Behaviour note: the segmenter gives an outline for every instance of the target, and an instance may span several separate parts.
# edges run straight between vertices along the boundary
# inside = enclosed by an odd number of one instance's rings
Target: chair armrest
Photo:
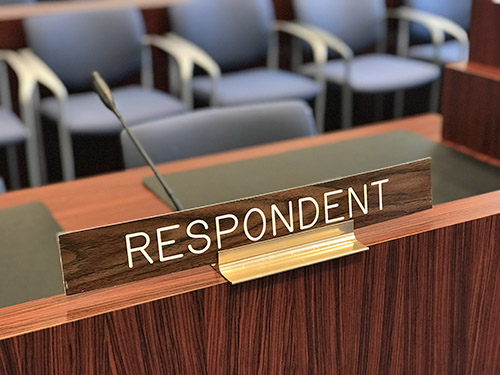
[[[211,78],[213,82],[213,91],[211,97],[211,104],[215,106],[216,96],[216,83],[221,74],[221,70],[215,61],[203,50],[189,41],[171,32],[162,36],[158,35],[147,35],[142,41],[146,45],[155,47],[166,53],[174,59],[179,68],[179,73],[181,84],[181,97],[188,107],[192,109],[193,101],[191,87],[191,83],[193,76],[193,69],[195,64],[203,69]]]
[[[221,69],[212,57],[208,55],[205,51],[193,43],[186,39],[172,32],[165,34],[166,37],[176,42],[178,47],[191,58],[194,63],[206,71],[208,75],[214,78],[219,78],[221,74]]]
[[[306,28],[313,33],[323,41],[327,48],[337,53],[345,60],[351,60],[354,56],[354,51],[340,38],[331,33],[319,28],[309,25],[300,24],[302,27]]]
[[[28,48],[19,50],[19,54],[27,68],[31,70],[37,82],[48,88],[57,99],[61,102],[65,101],[68,96],[67,90],[63,83],[60,79],[45,62],[42,61],[33,51]]]
[[[351,67],[351,61],[354,56],[354,51],[342,40],[338,37],[326,31],[316,27],[310,25],[300,24],[301,30],[307,30],[308,33],[312,33],[315,37],[314,42],[319,39],[323,45],[321,53],[322,54],[325,53],[325,61],[327,57],[328,48],[329,49],[339,54],[344,61],[345,65],[345,80],[346,84],[350,79]],[[320,56],[319,63],[315,62],[318,67],[320,67],[321,63],[321,54]],[[319,80],[323,80],[325,78],[321,76],[315,77]],[[317,69],[318,73],[316,74],[321,74],[322,69]]]
[[[31,103],[37,83],[36,78],[33,73],[23,61],[22,57],[17,52],[9,50],[0,50],[0,63],[9,65],[16,75],[18,80],[18,93],[21,106],[25,106]],[[2,87],[1,95],[2,103],[7,109],[12,109],[12,104],[10,96],[10,91],[8,78],[6,68],[4,64],[2,71],[1,83]]]
[[[388,10],[387,15],[391,18],[395,18],[399,20],[399,24],[397,48],[398,54],[407,55],[409,44],[409,22],[414,22],[419,24],[426,28],[430,32],[432,43],[437,49],[445,40],[445,34],[448,34],[461,43],[463,59],[466,60],[466,51],[469,41],[467,32],[459,25],[453,21],[444,17],[414,9],[404,6]],[[436,54],[436,59],[439,57]]]
[[[317,64],[324,64],[327,60],[328,53],[326,44],[315,32],[304,26],[298,23],[289,21],[277,20],[273,26],[273,31],[286,33],[300,39],[308,44],[311,48],[313,52],[313,61]],[[278,67],[279,51],[276,43],[274,46],[270,44],[270,50],[268,53],[268,66],[273,67]]]
[[[142,41],[144,46],[155,47],[169,55],[174,58],[179,67],[181,79],[184,82],[190,81],[192,77],[193,63],[191,58],[186,54],[182,50],[174,40],[158,35],[146,35]],[[152,82],[148,85],[152,86]]]

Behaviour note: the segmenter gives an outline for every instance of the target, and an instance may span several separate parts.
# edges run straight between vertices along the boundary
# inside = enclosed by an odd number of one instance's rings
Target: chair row
[[[434,82],[430,104],[431,111],[438,111],[440,69],[433,65],[407,58],[408,56],[425,58],[425,54],[419,54],[423,49],[408,48],[409,23],[418,24],[432,36],[430,61],[439,65],[450,60],[451,56],[441,54],[441,50],[451,51],[445,35],[450,35],[458,40],[456,60],[465,60],[468,43],[467,33],[460,25],[439,15],[423,12],[424,8],[437,9],[433,2],[422,0],[408,0],[409,6],[387,11],[383,0],[292,0],[297,23],[274,21],[271,3],[265,0],[242,2],[226,0],[192,0],[184,4],[170,8],[169,15],[170,24],[173,32],[167,35],[184,47],[180,53],[183,59],[188,61],[180,70],[191,71],[191,63],[203,66],[208,76],[196,77],[181,83],[181,91],[185,96],[185,101],[190,104],[193,97],[201,102],[225,106],[243,102],[269,99],[299,94],[291,89],[299,87],[283,80],[284,72],[276,70],[251,69],[232,71],[255,62],[268,47],[267,68],[277,68],[279,52],[276,33],[269,34],[270,30],[289,33],[301,41],[294,43],[292,70],[314,79],[323,88],[316,96],[316,118],[320,132],[324,129],[325,95],[326,83],[332,83],[342,88],[342,127],[352,126],[352,92],[371,94],[396,92],[395,117],[402,116],[403,100],[403,90]],[[359,54],[376,44],[378,53],[385,50],[387,17],[399,19],[398,51],[401,57],[383,53]],[[312,49],[313,63],[302,64],[304,42]],[[470,1],[468,7],[464,4],[461,18],[465,18],[470,10]],[[445,1],[450,9],[457,13],[456,2]],[[444,4],[437,7],[438,13],[446,14]],[[308,92],[307,88],[301,88],[301,92]]]
[[[119,123],[91,90],[90,73],[95,69],[112,85],[117,104],[130,126],[181,114],[194,107],[194,102],[214,106],[228,106],[295,99],[313,102],[318,130],[323,132],[327,82],[342,86],[342,125],[347,128],[352,122],[352,92],[371,93],[397,92],[396,116],[401,115],[402,90],[438,81],[440,70],[436,64],[383,53],[356,54],[377,42],[384,41],[386,16],[403,20],[399,46],[407,55],[411,52],[402,45],[408,38],[407,23],[416,21],[430,31],[435,48],[445,41],[445,33],[453,35],[465,46],[468,35],[454,22],[403,7],[387,13],[383,0],[347,0],[317,1],[293,0],[297,22],[276,21],[271,0],[191,0],[187,3],[169,7],[168,14],[171,32],[165,35],[147,35],[141,12],[135,9],[126,9],[95,12],[62,13],[34,17],[24,20],[25,35],[29,48],[15,54],[19,66],[16,72],[26,82],[22,104],[30,135],[27,150],[31,186],[43,183],[43,173],[34,166],[43,160],[40,122],[34,112],[57,124],[64,181],[75,177],[72,135],[113,135],[122,131]],[[170,94],[153,88],[152,47],[165,51],[175,63],[170,64]],[[293,44],[293,71],[279,69],[278,35],[282,31],[301,41]],[[40,99],[33,88],[33,81],[48,88],[54,95]],[[126,78],[140,70],[142,85],[121,85]],[[266,57],[268,66],[242,69],[253,65]],[[195,66],[201,67],[208,74],[194,75]],[[436,90],[431,104],[435,110],[439,94]],[[303,56],[312,54],[312,62],[303,64]]]

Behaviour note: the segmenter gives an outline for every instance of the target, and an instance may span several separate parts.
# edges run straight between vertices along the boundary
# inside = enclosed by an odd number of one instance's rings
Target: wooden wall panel
[[[472,61],[500,68],[500,50],[499,46],[500,28],[500,4],[495,4],[490,0],[474,0],[471,12],[471,20],[469,36],[470,40],[470,61]]]
[[[26,44],[23,30],[22,26],[22,22],[18,20],[13,20],[9,21],[0,21],[0,49],[16,49],[24,47]]]
[[[443,139],[462,145],[472,150],[483,153],[498,159],[500,158],[500,108],[498,104],[500,96],[500,69],[475,63],[466,64],[455,64],[447,66],[444,71],[441,104],[441,109],[443,116]]]
[[[500,4],[494,4],[491,0],[473,0],[471,14],[471,23],[469,32],[470,44],[470,64],[449,64],[444,69],[441,110],[443,115],[443,139],[496,158],[500,158],[500,108],[497,101],[500,96],[500,50],[498,46],[500,31]]]
[[[272,0],[275,10],[276,18],[280,19],[289,20],[293,19],[294,15],[292,3],[292,0]]]
[[[5,340],[0,343],[0,372],[11,374],[81,373],[90,374],[188,374],[403,374],[500,374],[500,243],[500,214],[376,245],[367,252],[234,286],[223,284]]]

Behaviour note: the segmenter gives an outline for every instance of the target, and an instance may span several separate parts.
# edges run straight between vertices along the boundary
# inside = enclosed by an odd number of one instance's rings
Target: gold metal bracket
[[[226,250],[218,251],[218,268],[221,274],[230,282],[234,284],[294,269],[367,250],[369,249],[356,239],[353,230],[353,220],[304,232],[289,235],[279,238]]]

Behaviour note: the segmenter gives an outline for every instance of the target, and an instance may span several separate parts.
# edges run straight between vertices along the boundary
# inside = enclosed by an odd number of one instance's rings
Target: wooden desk
[[[461,373],[488,374],[499,373],[500,353],[500,244],[500,191],[436,206],[431,210],[357,230],[357,237],[372,248],[367,252],[231,287],[210,266],[71,297],[62,295],[0,309],[0,373],[123,374],[152,373],[208,374],[229,373],[358,374]],[[0,195],[0,208],[36,200],[45,202],[65,231],[165,213],[169,209],[141,185],[142,177],[152,174],[146,167],[133,170]],[[174,172],[328,143],[395,130],[409,129],[436,141],[440,141],[441,119],[440,115],[426,115],[413,118],[345,131],[166,164],[159,167],[162,173]]]

